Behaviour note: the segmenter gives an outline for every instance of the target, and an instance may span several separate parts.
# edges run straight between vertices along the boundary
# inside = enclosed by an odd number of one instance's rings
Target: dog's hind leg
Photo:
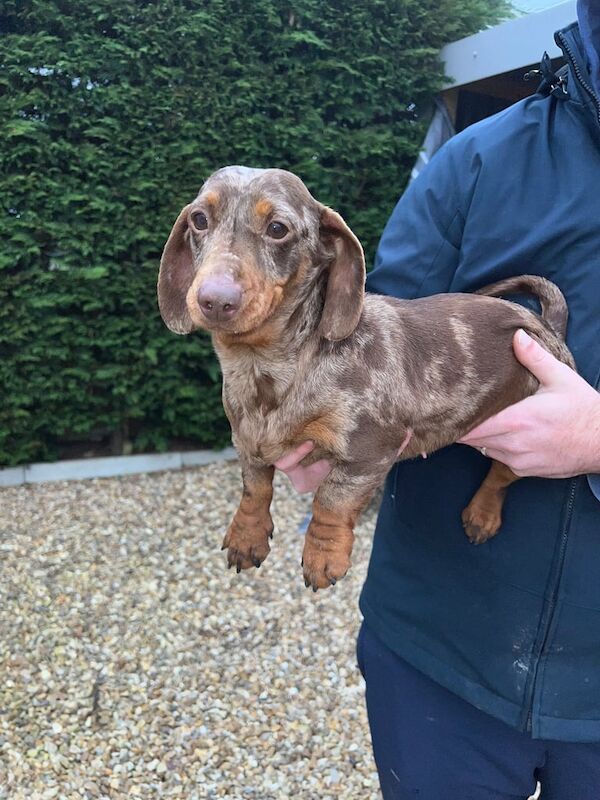
[[[495,535],[501,526],[502,518],[502,509],[507,487],[520,478],[509,469],[509,467],[493,459],[489,472],[476,493],[462,513],[462,520],[466,535],[473,544],[481,544]]]

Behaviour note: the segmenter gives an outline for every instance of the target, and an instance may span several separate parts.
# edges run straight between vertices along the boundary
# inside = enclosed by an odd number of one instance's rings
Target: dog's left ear
[[[366,274],[364,253],[361,244],[340,215],[328,207],[322,206],[320,221],[320,238],[330,251],[333,247],[334,257],[330,264],[325,303],[319,326],[319,331],[323,337],[331,341],[339,341],[349,336],[356,328],[362,312],[364,297],[364,287]]]

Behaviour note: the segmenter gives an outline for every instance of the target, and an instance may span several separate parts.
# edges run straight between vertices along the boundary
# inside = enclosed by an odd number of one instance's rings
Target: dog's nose
[[[242,295],[241,287],[231,279],[223,276],[206,279],[198,289],[197,296],[199,306],[203,314],[209,321],[220,322],[229,320],[237,313],[241,305]]]

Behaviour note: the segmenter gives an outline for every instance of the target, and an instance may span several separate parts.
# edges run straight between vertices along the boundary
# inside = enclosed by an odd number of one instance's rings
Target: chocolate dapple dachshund
[[[298,177],[286,171],[232,166],[217,171],[205,182],[198,196],[180,212],[163,252],[158,281],[158,301],[163,320],[172,331],[185,335],[198,328],[209,330],[223,371],[223,401],[242,466],[243,496],[224,540],[229,562],[239,570],[259,566],[269,553],[273,527],[270,511],[275,460],[309,439],[316,445],[303,464],[327,458],[334,466],[315,494],[303,554],[304,582],[315,590],[335,584],[349,570],[355,521],[395,461],[427,454],[456,441],[483,420],[536,391],[539,382],[513,357],[512,337],[521,326],[559,359],[573,367],[573,360],[563,341],[568,309],[559,288],[543,278],[526,276],[505,280],[471,294],[446,294],[408,301],[364,293],[365,263],[361,245],[339,214],[315,200]],[[463,514],[464,529],[471,541],[481,543],[498,532],[505,489],[518,478],[504,465],[493,461],[489,473]],[[537,295],[541,304],[541,316],[498,296],[515,292]]]

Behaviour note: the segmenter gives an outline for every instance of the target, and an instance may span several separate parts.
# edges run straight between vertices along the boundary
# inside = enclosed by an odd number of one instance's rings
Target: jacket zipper
[[[526,724],[526,731],[531,734],[532,728],[533,705],[535,694],[535,687],[540,661],[548,639],[556,605],[561,581],[564,562],[578,479],[574,478],[571,482],[564,525],[562,530],[556,570],[556,578],[552,593],[548,602],[545,626],[541,643],[535,655],[535,663],[532,681],[531,680],[528,702],[528,714]]]
[[[596,106],[597,120],[600,126],[600,102],[593,88],[586,81],[576,60],[570,45],[562,32],[558,32],[558,37],[562,46],[568,57],[572,68],[576,77],[580,84],[590,96]]]
[[[533,711],[533,706],[535,695],[535,687],[541,658],[545,650],[555,611],[562,575],[577,485],[577,477],[571,482],[564,525],[562,529],[553,590],[548,602],[545,625],[541,642],[533,655],[535,660],[527,705],[528,710],[525,729],[528,733],[532,733]],[[591,98],[595,106],[597,121],[600,126],[600,102],[593,88],[587,83],[579,66],[570,45],[562,32],[558,32],[557,36],[563,49],[567,56],[574,74],[579,83]]]
[[[528,713],[526,723],[526,729],[527,733],[532,733],[533,707],[535,695],[535,686],[541,658],[546,646],[553,619],[558,597],[566,551],[577,485],[577,478],[574,478],[571,483],[564,524],[561,537],[556,572],[556,578],[552,593],[548,603],[545,627],[542,640],[535,656],[535,663],[534,672],[530,687],[528,703]],[[597,121],[600,126],[600,102],[594,90],[586,81],[577,62],[572,49],[562,32],[557,35],[576,78],[582,87],[590,96],[596,108]]]

